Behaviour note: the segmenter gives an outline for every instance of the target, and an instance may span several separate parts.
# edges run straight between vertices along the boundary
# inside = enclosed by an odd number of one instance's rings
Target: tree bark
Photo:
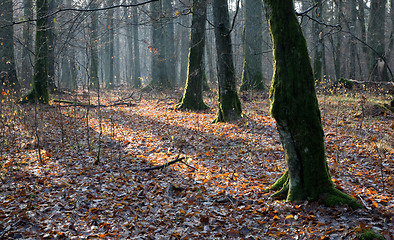
[[[94,11],[91,15],[91,19],[90,40],[90,54],[89,75],[89,86],[97,90],[100,87],[99,82],[98,74],[99,68],[98,45],[99,38],[98,37],[98,13]],[[92,8],[96,8],[98,5],[96,1],[92,2]]]
[[[32,23],[28,22],[23,25],[23,40],[22,59],[21,80],[22,86],[27,87],[32,81],[33,58],[34,58],[31,53],[33,52],[33,38],[32,34],[34,28]],[[31,0],[24,0],[24,18],[27,19],[32,19],[33,17],[33,4]]]
[[[313,22],[312,30],[314,39],[314,62],[313,60],[314,68],[313,66],[314,77],[317,82],[321,82],[322,78],[322,72],[323,54],[324,48],[322,35],[323,33],[322,25],[316,22]],[[323,11],[322,9],[323,5],[322,4],[322,0],[316,0],[317,8],[316,6],[316,11],[313,11],[313,17],[319,20],[320,21],[322,21],[322,15]]]
[[[271,106],[271,114],[275,119],[285,153],[288,168],[286,172],[271,188],[279,191],[272,196],[277,197],[284,197],[287,201],[310,200],[323,200],[326,205],[347,204],[354,208],[361,207],[354,199],[336,189],[331,179],[326,161],[324,143],[324,134],[321,123],[320,112],[316,95],[314,79],[305,39],[295,13],[293,0],[266,0],[271,9],[269,23],[273,42],[274,66],[274,73],[270,92]]]
[[[0,30],[0,68],[1,76],[0,81],[1,87],[16,89],[20,89],[20,85],[18,81],[15,63],[14,48],[14,31],[12,23],[13,23],[13,4],[12,0],[2,0],[0,4],[0,24],[6,26]]]
[[[262,65],[263,39],[263,2],[254,0],[245,0],[244,9],[244,15],[245,23],[243,33],[243,41],[244,59],[242,77],[240,91],[245,91],[253,89],[257,90],[257,89],[261,90],[265,89]]]
[[[106,86],[110,89],[114,88],[114,83],[115,85],[114,78],[114,43],[115,39],[114,32],[114,11],[115,10],[111,9],[107,11],[107,17],[108,37],[108,50],[107,54],[108,60],[108,77],[107,82],[108,80],[108,86]],[[108,6],[112,6],[114,4],[114,0],[108,0],[107,3]]]
[[[217,115],[214,122],[226,122],[238,119],[241,117],[242,109],[238,94],[236,88],[236,82],[231,38],[230,33],[230,26],[227,0],[215,0],[213,3],[213,14],[215,30],[215,38],[217,54],[218,74],[219,103]]]
[[[183,109],[202,110],[208,108],[203,101],[203,93],[204,71],[204,60],[203,62],[205,43],[205,33],[206,11],[206,7],[207,5],[206,0],[194,0],[192,9],[193,13],[192,19],[191,36],[188,63],[188,76],[187,78],[183,96],[181,102],[178,106],[179,108]]]
[[[56,20],[55,16],[52,16],[48,18],[48,36],[49,34],[48,41],[49,41],[48,46],[49,46],[48,53],[48,87],[50,92],[54,92],[56,90],[55,75],[55,64],[56,60],[55,55],[56,33],[55,24]],[[49,14],[53,13],[56,9],[58,4],[56,0],[52,0],[50,1],[49,2],[49,7],[48,12]]]
[[[42,103],[47,104],[49,103],[48,78],[48,54],[49,44],[48,21],[47,19],[49,7],[48,0],[37,0],[36,4],[37,20],[36,32],[35,51],[35,58],[32,90],[26,95],[21,99],[22,102],[33,101],[37,100]]]
[[[152,79],[150,85],[150,87],[157,89],[164,89],[171,88],[172,86],[171,82],[168,78],[166,61],[165,60],[166,47],[165,40],[164,28],[161,17],[162,17],[162,5],[160,1],[151,3],[151,17],[153,22],[152,25],[152,45],[150,46],[150,50],[152,54]]]
[[[132,76],[133,82],[133,87],[137,88],[141,88],[141,78],[140,61],[139,40],[139,27],[138,10],[136,7],[132,8],[132,12],[133,32],[133,57],[134,61],[133,70],[133,78]],[[135,4],[138,1],[134,1]]]
[[[174,23],[173,19],[174,15],[174,11],[172,5],[172,0],[163,0],[162,3],[163,12],[165,19],[165,23],[164,30],[166,46],[165,49],[165,56],[167,68],[167,72],[168,78],[171,83],[171,86],[175,86],[176,80],[176,59],[175,46]]]
[[[369,64],[370,76],[369,80],[374,81],[389,81],[389,76],[387,71],[386,62],[382,59],[385,59],[385,22],[386,4],[387,0],[371,0],[371,4],[369,20],[367,32],[367,37],[368,43],[371,48],[373,48],[369,50]]]

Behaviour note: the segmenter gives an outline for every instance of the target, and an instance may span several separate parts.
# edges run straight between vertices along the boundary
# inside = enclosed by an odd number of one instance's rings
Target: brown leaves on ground
[[[274,121],[268,114],[269,100],[254,94],[247,96],[249,102],[243,102],[244,116],[242,120],[230,123],[210,124],[215,117],[216,98],[205,99],[212,110],[195,113],[187,111],[179,111],[174,108],[178,95],[173,93],[158,94],[150,101],[146,95],[132,107],[125,105],[97,108],[61,106],[65,103],[56,103],[51,106],[31,105],[17,105],[7,94],[1,95],[0,114],[0,158],[1,162],[0,231],[1,239],[226,239],[353,239],[360,232],[370,228],[381,233],[388,239],[393,238],[393,181],[392,177],[394,153],[393,138],[393,116],[389,114],[374,116],[363,114],[359,97],[333,96],[324,95],[319,98],[326,138],[327,154],[332,177],[336,185],[362,202],[365,208],[354,212],[345,206],[330,208],[310,202],[288,203],[271,199],[265,191],[285,170],[284,156]],[[170,165],[162,170],[138,172],[132,170],[163,164],[174,159],[178,155],[187,157],[184,161]],[[101,96],[107,106],[119,99],[113,95]],[[69,100],[87,102],[87,97],[80,95]],[[91,94],[91,103],[98,104],[96,96]],[[121,91],[118,95],[129,95]]]

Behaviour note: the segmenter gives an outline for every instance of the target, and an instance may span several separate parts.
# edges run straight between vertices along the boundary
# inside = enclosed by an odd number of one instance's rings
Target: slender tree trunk
[[[206,11],[206,7],[207,5],[206,0],[194,0],[192,9],[193,13],[192,19],[191,38],[189,51],[188,68],[188,76],[184,90],[184,92],[179,108],[185,109],[200,110],[208,108],[203,101],[203,93],[204,71],[205,68],[203,67],[204,63],[205,33]]]
[[[50,92],[54,92],[56,90],[55,75],[55,64],[56,60],[55,55],[56,33],[55,24],[56,20],[55,16],[52,16],[48,18],[48,21],[49,46],[48,53],[48,87]],[[56,9],[58,4],[56,0],[52,0],[50,1],[49,2],[49,14],[53,13]]]
[[[133,69],[133,78],[132,76],[134,88],[141,88],[141,74],[140,59],[139,38],[139,27],[138,10],[135,6],[133,9],[132,7],[132,12],[133,32],[133,60],[134,64]],[[135,3],[137,2],[136,0]]]
[[[0,4],[0,24],[6,26],[0,30],[0,71],[1,75],[0,80],[0,88],[5,87],[4,86],[8,88],[19,89],[20,87],[17,77],[14,52],[14,31],[12,23],[13,21],[13,4],[12,0],[2,0]]]
[[[371,48],[373,48],[369,50],[369,59],[370,81],[388,81],[389,79],[385,59],[385,22],[386,4],[387,0],[371,0],[371,4],[367,36],[368,43]]]
[[[99,68],[98,45],[99,38],[98,37],[98,12],[93,12],[91,15],[91,19],[90,40],[90,51],[89,78],[89,85],[95,89],[97,89],[100,87],[99,82],[98,74]],[[97,2],[96,1],[92,3],[92,8],[97,8],[98,6]]]
[[[111,9],[107,11],[107,17],[108,37],[108,65],[108,86],[106,86],[110,89],[114,88],[114,83],[115,85],[114,78],[114,46],[115,38],[114,33],[115,35],[114,28],[114,11],[115,10]],[[114,4],[114,0],[108,0],[107,3],[108,6],[112,6]]]
[[[338,33],[336,35],[334,49],[334,62],[335,74],[336,80],[339,80],[342,76],[342,70],[341,61],[342,57],[341,55],[342,39],[342,35]],[[342,20],[342,14],[343,0],[337,0],[337,5],[336,14],[337,24],[341,24]]]
[[[244,15],[245,23],[243,33],[243,42],[244,58],[242,76],[240,91],[246,91],[252,89],[265,89],[262,66],[263,38],[263,2],[254,0],[245,0],[244,9]]]
[[[231,38],[230,33],[230,24],[227,0],[215,0],[213,3],[213,14],[215,30],[215,37],[217,54],[218,74],[219,103],[217,116],[214,122],[225,122],[235,120],[241,118],[242,108],[236,88],[236,82]]]
[[[349,42],[350,52],[349,59],[349,78],[351,79],[355,79],[356,77],[356,64],[357,50],[356,39],[352,37],[350,37]],[[357,3],[354,1],[350,1],[349,5],[350,9],[350,18],[349,31],[353,33],[354,34],[356,33],[357,15]]]
[[[33,26],[30,22],[23,24],[23,40],[22,61],[21,78],[21,82],[24,87],[27,87],[32,81],[32,74],[33,58],[34,58],[31,53],[33,52],[33,40],[32,36],[33,30]],[[24,18],[27,19],[32,19],[33,17],[33,5],[31,0],[24,0]]]
[[[314,65],[313,69],[314,73],[314,77],[317,82],[321,82],[323,74],[322,73],[323,53],[324,49],[323,44],[323,38],[322,36],[323,32],[322,25],[316,22],[314,22],[312,28],[313,35],[314,39],[314,59],[313,63]],[[322,0],[317,0],[315,1],[317,5],[315,12],[314,10],[313,13],[313,17],[319,20],[320,21],[322,21],[322,17],[323,9]]]
[[[164,31],[166,44],[165,51],[166,49],[165,56],[167,67],[167,72],[169,81],[171,81],[171,86],[175,86],[176,80],[176,60],[175,45],[174,24],[173,19],[174,15],[174,11],[172,7],[172,0],[162,0],[163,12],[166,18],[165,23]]]
[[[271,189],[280,190],[272,196],[277,197],[284,197],[289,201],[322,199],[326,205],[349,204],[354,208],[361,207],[354,199],[336,189],[331,179],[326,160],[324,144],[324,134],[321,122],[320,112],[316,95],[314,79],[305,39],[295,13],[293,0],[266,0],[271,9],[269,21],[273,44],[274,64],[274,73],[270,92],[271,104],[271,114],[275,119],[285,153],[288,169],[284,175],[273,185]]]
[[[34,69],[32,90],[25,96],[20,101],[25,102],[32,100],[37,100],[42,103],[49,104],[48,78],[48,54],[49,44],[48,21],[47,17],[49,8],[48,0],[36,0],[37,24],[36,29],[35,52],[35,56]]]

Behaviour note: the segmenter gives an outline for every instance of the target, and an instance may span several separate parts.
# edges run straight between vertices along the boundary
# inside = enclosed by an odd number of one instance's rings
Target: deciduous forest
[[[394,120],[394,0],[0,0],[0,239],[306,239],[394,239],[394,234]]]

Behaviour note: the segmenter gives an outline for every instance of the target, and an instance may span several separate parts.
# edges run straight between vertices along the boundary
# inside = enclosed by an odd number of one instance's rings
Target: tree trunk
[[[13,23],[13,4],[12,0],[2,0],[0,4],[0,24],[6,26],[0,29],[0,70],[1,76],[0,80],[1,88],[3,87],[15,89],[19,89],[20,85],[18,81],[15,63],[14,48],[14,31],[12,23]]]
[[[215,30],[215,38],[217,54],[218,74],[219,103],[217,116],[214,122],[226,122],[238,119],[241,117],[242,109],[238,94],[236,88],[236,82],[233,58],[232,44],[230,34],[230,26],[227,0],[215,0],[213,3],[213,14]]]
[[[269,21],[274,53],[274,73],[270,92],[271,104],[271,115],[275,118],[286,157],[288,169],[284,175],[273,185],[271,189],[280,190],[272,196],[277,197],[285,197],[287,201],[310,200],[322,199],[326,205],[349,204],[354,208],[361,207],[354,199],[336,189],[331,179],[326,161],[324,143],[324,133],[322,127],[319,108],[315,90],[315,85],[307,48],[306,42],[294,10],[293,0],[267,0],[271,9]]]
[[[389,76],[387,70],[385,59],[385,20],[386,4],[386,0],[371,0],[371,4],[369,20],[368,28],[367,33],[368,44],[372,49],[369,50],[369,64],[370,76],[369,80],[374,81],[389,81]]]
[[[37,0],[36,4],[37,20],[36,32],[35,51],[35,59],[34,68],[33,83],[32,90],[25,96],[20,100],[23,102],[38,100],[39,102],[47,104],[49,103],[48,78],[48,54],[49,44],[48,37],[49,39],[48,26],[48,19],[47,21],[48,11],[49,7],[48,0]]]
[[[141,82],[140,61],[139,40],[139,31],[138,26],[139,22],[138,15],[138,10],[135,6],[133,9],[132,7],[132,12],[133,32],[133,60],[134,64],[133,69],[133,76],[132,76],[134,88],[141,88]],[[133,2],[136,3],[136,2],[137,1]]]
[[[48,18],[48,32],[49,36],[48,39],[49,43],[48,46],[49,46],[48,53],[48,87],[50,92],[54,92],[56,90],[55,75],[55,61],[56,63],[55,56],[56,33],[55,28],[55,16],[52,16]],[[53,1],[49,1],[49,8],[48,13],[50,14],[54,12],[56,10],[57,6],[57,1],[55,0],[51,0]]]
[[[317,82],[319,82],[322,80],[322,76],[323,50],[324,52],[323,44],[323,40],[322,36],[323,32],[322,25],[316,22],[313,22],[312,30],[314,39],[314,59],[313,63],[314,65],[313,69],[314,73],[314,77]],[[313,17],[319,20],[320,21],[322,21],[322,12],[323,14],[322,5],[322,0],[316,0],[317,8],[316,6],[316,11],[313,11]]]
[[[344,37],[340,34],[336,34],[335,45],[333,45],[334,51],[334,63],[335,75],[337,82],[342,76],[342,71],[341,60],[342,58],[341,53],[342,39],[340,38]],[[337,0],[336,5],[337,3],[336,14],[337,24],[341,24],[342,22],[342,12],[343,0]]]
[[[114,32],[114,11],[115,10],[111,9],[107,11],[107,17],[108,37],[108,50],[107,54],[108,60],[108,86],[106,86],[110,89],[114,88],[114,83],[115,85],[114,78],[114,43],[115,39]],[[108,0],[107,3],[108,6],[112,6],[114,2],[114,0]]]
[[[162,13],[162,5],[160,1],[151,3],[151,17],[153,22],[152,27],[152,45],[150,46],[150,50],[152,54],[152,80],[149,86],[156,89],[166,89],[172,87],[171,82],[168,78],[167,72],[167,68],[165,56],[166,51],[165,46],[165,41],[164,28],[161,17]]]
[[[357,53],[356,44],[356,40],[354,37],[350,37],[349,42],[350,49],[349,74],[349,78],[351,79],[355,79],[356,77],[356,59]],[[355,1],[350,1],[350,27],[349,31],[353,33],[357,32],[356,31],[357,19],[357,5]]]
[[[100,87],[99,82],[98,73],[99,69],[98,44],[99,39],[98,36],[98,13],[94,11],[91,15],[91,19],[90,40],[90,54],[89,75],[89,84],[92,88],[97,89]],[[92,2],[92,8],[97,8],[98,6],[97,2],[95,1],[96,2]]]
[[[171,83],[172,86],[175,86],[176,80],[176,58],[175,47],[174,24],[173,19],[174,15],[172,5],[172,0],[163,0],[162,3],[163,8],[163,12],[165,16],[165,26],[164,30],[166,46],[165,49],[165,56],[167,67],[167,72],[168,78]]]
[[[190,22],[189,15],[185,15],[180,17],[181,31],[181,42],[179,50],[180,54],[179,59],[180,57],[180,74],[179,72],[180,78],[180,85],[181,85],[185,86],[187,77],[188,61],[188,55],[190,43]]]
[[[32,39],[33,26],[30,22],[23,24],[23,40],[22,61],[21,78],[21,82],[24,87],[27,87],[32,81],[32,76],[33,58],[32,54],[31,54],[33,50],[33,37]],[[27,19],[32,19],[33,17],[33,5],[31,0],[24,0],[24,18]]]
[[[240,91],[246,91],[252,89],[265,89],[262,66],[263,38],[263,2],[254,0],[245,0],[244,11],[244,16],[245,22],[243,34],[243,41],[244,59]]]
[[[205,32],[206,10],[207,5],[206,0],[194,0],[192,9],[193,13],[192,19],[191,36],[188,63],[188,76],[187,78],[183,96],[181,102],[178,107],[184,109],[200,110],[208,108],[203,101],[203,94],[204,68],[204,61],[203,61],[205,42]]]

